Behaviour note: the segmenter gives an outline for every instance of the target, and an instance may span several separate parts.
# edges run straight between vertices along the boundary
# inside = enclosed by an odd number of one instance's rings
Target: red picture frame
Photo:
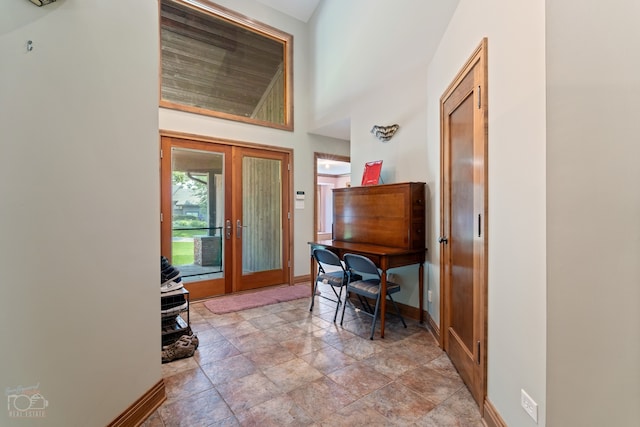
[[[379,181],[381,169],[383,161],[381,160],[376,161],[366,162],[363,175],[361,185],[364,186],[373,185],[377,185]]]

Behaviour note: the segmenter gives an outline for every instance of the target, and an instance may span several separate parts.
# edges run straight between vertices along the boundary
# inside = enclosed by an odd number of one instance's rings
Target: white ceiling
[[[310,18],[321,0],[257,0],[257,1],[306,23]]]
[[[350,174],[351,170],[351,166],[349,162],[345,162],[327,159],[317,159],[317,174],[322,175],[345,175]]]

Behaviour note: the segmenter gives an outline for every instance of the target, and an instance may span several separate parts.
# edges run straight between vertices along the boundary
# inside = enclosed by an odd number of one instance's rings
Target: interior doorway
[[[315,208],[314,215],[314,235],[316,241],[332,239],[333,189],[338,188],[351,187],[351,166],[349,157],[320,153],[314,153],[314,204]]]
[[[488,209],[487,158],[488,129],[487,124],[487,40],[484,39],[442,96],[440,104],[441,130],[441,236],[440,281],[441,309],[441,343],[483,413],[487,384],[487,216]]]

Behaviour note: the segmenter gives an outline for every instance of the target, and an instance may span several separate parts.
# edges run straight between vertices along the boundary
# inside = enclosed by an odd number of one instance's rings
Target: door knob
[[[442,236],[438,239],[438,243],[443,243],[448,244],[448,240],[447,236]]]
[[[247,225],[243,225],[241,224],[241,220],[238,219],[236,222],[236,237],[238,238],[242,238],[243,228],[247,228]]]

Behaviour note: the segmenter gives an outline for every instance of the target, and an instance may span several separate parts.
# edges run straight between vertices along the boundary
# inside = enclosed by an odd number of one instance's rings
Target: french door
[[[289,283],[291,279],[289,240],[290,232],[289,186],[290,178],[290,152],[232,145],[225,142],[190,139],[165,135],[161,139],[161,253],[181,272],[185,286],[191,293],[192,298],[202,298],[244,290]]]

